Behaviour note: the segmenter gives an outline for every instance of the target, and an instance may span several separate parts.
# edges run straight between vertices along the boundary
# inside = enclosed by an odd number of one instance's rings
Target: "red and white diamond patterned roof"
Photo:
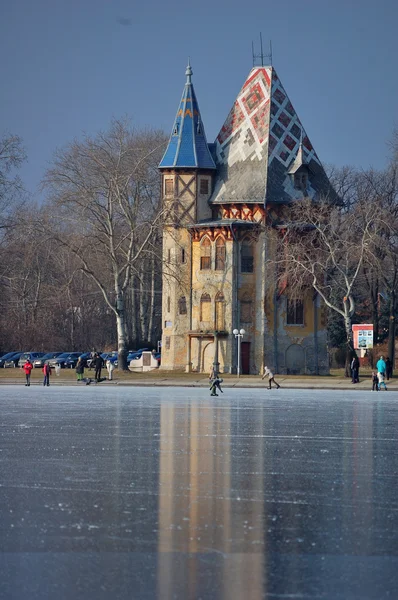
[[[310,178],[308,193],[310,197],[316,196],[317,188],[324,186],[327,179],[321,164],[299,119],[273,67],[255,67],[251,71],[239,93],[227,118],[216,139],[216,154],[217,174],[214,192],[211,199],[212,203],[237,202],[286,202],[299,197],[303,193],[296,190],[288,174],[289,167],[295,160],[301,150],[304,163],[311,166],[311,172],[316,175]],[[314,186],[310,185],[313,179]]]

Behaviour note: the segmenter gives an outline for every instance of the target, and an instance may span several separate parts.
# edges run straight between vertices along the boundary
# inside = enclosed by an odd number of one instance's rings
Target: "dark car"
[[[90,355],[90,352],[82,353],[76,352],[78,353],[71,353],[71,355],[65,362],[64,367],[67,368],[75,368],[77,363],[79,357],[85,361],[85,367],[87,364],[86,362]]]
[[[44,366],[45,362],[49,361],[49,360],[57,357],[63,353],[60,352],[50,352],[45,354],[41,357],[37,358],[33,361],[33,364],[34,368],[40,368]]]
[[[116,351],[111,351],[113,352],[105,353],[101,355],[105,361],[109,361],[116,366],[117,366],[118,362],[118,352]]]
[[[18,366],[21,367],[26,363],[28,359],[32,362],[33,366],[35,360],[40,358],[46,354],[43,352],[23,352],[19,359]]]
[[[145,351],[149,351],[149,348],[143,348],[136,351],[130,351],[127,357],[127,361],[128,363],[132,360],[141,358],[143,352]]]
[[[3,355],[0,359],[0,367],[5,367],[5,362],[10,359],[15,355],[18,354],[18,360],[19,358],[20,353],[18,353],[14,351],[15,352],[9,352]]]
[[[77,361],[78,357],[83,353],[80,352],[65,352],[54,358],[49,360],[48,363],[51,367],[55,367],[58,364],[61,368],[76,366]],[[69,363],[66,365],[67,361]]]
[[[14,353],[11,357],[5,360],[3,364],[4,368],[16,368],[18,365],[19,360],[22,354],[25,354],[22,352],[17,352],[19,353]]]

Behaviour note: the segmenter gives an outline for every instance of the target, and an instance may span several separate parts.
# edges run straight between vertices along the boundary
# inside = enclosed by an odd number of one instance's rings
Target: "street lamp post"
[[[241,367],[240,362],[241,364],[241,341],[245,332],[244,328],[239,330],[234,328],[233,333],[238,341],[237,365],[237,375],[238,379],[240,377]]]
[[[215,349],[213,365],[213,373],[216,375],[220,374],[219,373],[219,369],[218,350],[218,333],[216,330],[214,333],[214,339]]]

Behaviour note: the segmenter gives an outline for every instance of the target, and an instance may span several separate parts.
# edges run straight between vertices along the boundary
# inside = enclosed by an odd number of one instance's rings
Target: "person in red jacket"
[[[25,386],[30,386],[30,380],[31,372],[33,368],[33,365],[29,359],[28,359],[22,367],[25,373],[26,377],[26,382]]]
[[[50,382],[51,368],[47,361],[43,366],[42,370],[44,375],[43,386],[49,386],[50,384]]]

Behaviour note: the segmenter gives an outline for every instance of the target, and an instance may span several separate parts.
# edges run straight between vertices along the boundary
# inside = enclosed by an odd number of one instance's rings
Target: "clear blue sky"
[[[272,38],[275,68],[321,160],[330,163],[382,168],[388,159],[387,141],[398,122],[397,32],[398,0],[286,0],[279,2],[266,0],[238,1],[202,0],[194,4],[178,0],[3,0],[0,4],[0,40],[2,60],[0,66],[0,128],[23,136],[29,160],[20,172],[26,186],[39,199],[37,187],[55,149],[86,132],[93,133],[108,126],[112,117],[130,116],[136,125],[171,129],[185,80],[184,74],[188,55],[194,71],[193,80],[209,142],[213,141],[252,65],[251,44],[262,30],[264,44]]]

